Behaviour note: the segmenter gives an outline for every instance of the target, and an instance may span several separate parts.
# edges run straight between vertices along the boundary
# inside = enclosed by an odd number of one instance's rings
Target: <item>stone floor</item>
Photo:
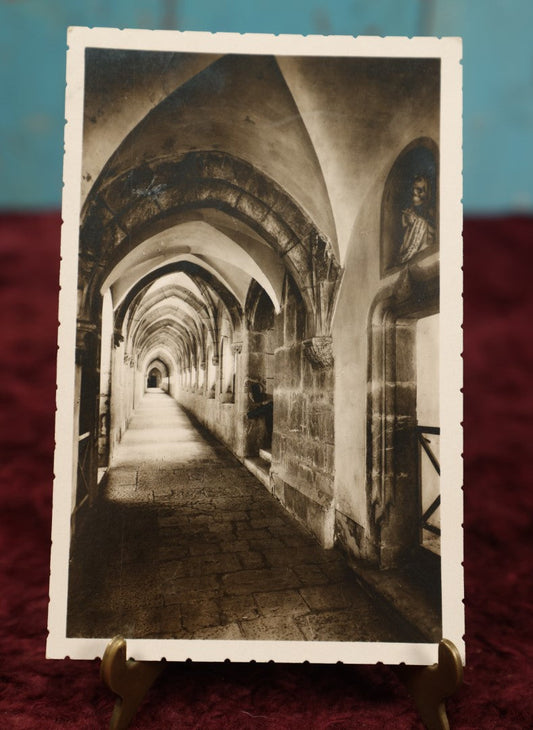
[[[69,636],[108,637],[120,633],[129,638],[177,638],[387,641],[420,641],[420,637],[399,617],[363,587],[336,550],[325,550],[288,515],[264,487],[219,443],[189,418],[172,398],[158,391],[146,394],[118,448],[109,474],[103,500],[86,519],[72,549],[67,632]]]

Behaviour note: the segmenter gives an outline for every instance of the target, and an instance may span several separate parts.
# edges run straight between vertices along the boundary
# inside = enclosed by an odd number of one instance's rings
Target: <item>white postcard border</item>
[[[86,659],[101,658],[110,639],[66,638],[66,624],[71,497],[75,343],[78,251],[83,126],[84,52],[86,47],[207,53],[265,54],[314,56],[441,57],[441,108],[440,227],[441,331],[440,354],[442,364],[440,386],[442,442],[441,514],[444,525],[442,545],[443,636],[453,642],[465,662],[463,592],[463,550],[462,517],[463,506],[462,420],[462,313],[461,104],[461,39],[324,36],[302,36],[131,30],[74,28],[68,32],[63,214],[60,281],[55,470],[51,565],[48,657]],[[243,661],[376,663],[427,665],[437,661],[438,644],[366,642],[174,640],[127,639],[128,656],[141,660],[158,660]]]

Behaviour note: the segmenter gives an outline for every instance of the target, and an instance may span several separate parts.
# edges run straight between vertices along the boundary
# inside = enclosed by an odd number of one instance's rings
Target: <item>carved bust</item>
[[[415,254],[433,244],[435,240],[435,214],[430,183],[427,177],[423,175],[416,175],[413,180],[411,188],[411,205],[402,211],[401,216],[403,239],[399,251],[398,258],[400,263],[407,263]]]

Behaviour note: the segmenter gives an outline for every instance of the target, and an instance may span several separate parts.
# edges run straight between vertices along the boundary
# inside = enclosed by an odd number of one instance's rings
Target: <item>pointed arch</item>
[[[342,271],[330,242],[316,227],[311,219],[279,185],[249,163],[221,152],[204,151],[189,153],[175,161],[159,160],[110,180],[101,180],[100,185],[92,191],[83,215],[80,236],[80,285],[82,310],[90,312],[103,282],[112,267],[144,240],[200,211],[208,216],[210,210],[225,212],[254,230],[280,257],[297,285],[308,311],[309,336],[329,334],[334,303]],[[136,182],[132,188],[132,175]]]

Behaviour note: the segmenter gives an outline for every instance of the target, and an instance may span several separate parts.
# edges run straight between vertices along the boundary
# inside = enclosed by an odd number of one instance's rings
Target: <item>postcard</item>
[[[109,641],[119,634],[127,640],[128,655],[140,660],[256,661],[432,664],[441,638],[450,639],[464,658],[462,499],[461,46],[460,39],[242,35],[71,27],[68,37],[57,413],[48,657],[101,658]]]

